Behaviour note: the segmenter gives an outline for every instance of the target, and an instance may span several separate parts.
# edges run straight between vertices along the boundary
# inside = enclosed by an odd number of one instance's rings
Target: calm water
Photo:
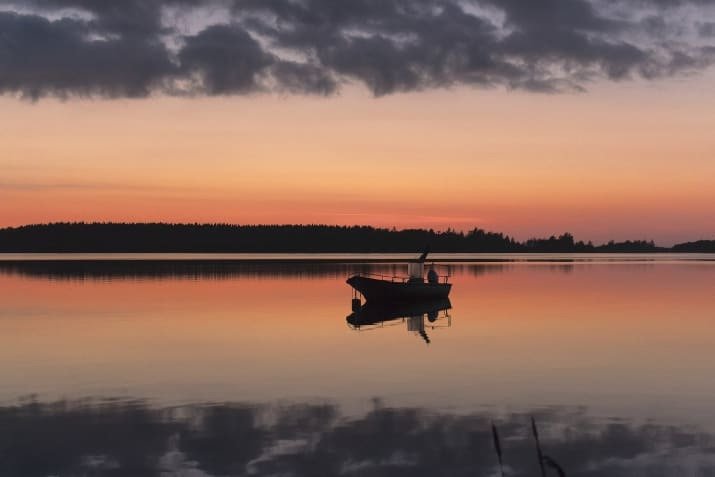
[[[157,260],[165,257],[92,257],[95,261],[53,261],[47,256],[7,256],[0,263],[0,476],[174,475],[191,476],[258,475],[454,476],[498,475],[490,425],[494,422],[500,432],[507,475],[540,475],[529,425],[532,415],[538,422],[543,450],[565,468],[569,476],[715,475],[715,263],[712,256],[540,256],[533,262],[522,256],[437,257],[478,261],[440,265],[452,275],[451,309],[434,314],[354,326],[349,323],[351,292],[344,280],[355,271],[401,275],[404,266],[390,263],[359,263],[360,256],[330,256],[327,263],[291,262],[275,256],[271,262],[214,260],[199,255],[188,261]]]

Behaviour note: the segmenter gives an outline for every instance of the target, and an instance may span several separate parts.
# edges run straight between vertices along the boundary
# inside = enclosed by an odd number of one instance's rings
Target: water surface
[[[490,427],[493,421],[500,431],[509,475],[536,475],[534,443],[529,430],[530,417],[537,419],[545,449],[573,475],[710,475],[715,472],[712,363],[715,357],[715,264],[709,256],[563,256],[525,256],[438,257],[454,282],[450,308],[434,320],[399,319],[357,328],[349,325],[351,292],[344,279],[354,272],[402,273],[403,265],[385,262],[396,257],[333,257],[321,263],[294,256],[293,261],[211,256],[179,261],[174,257],[60,257],[12,256],[0,263],[0,475],[493,475],[497,468]]]

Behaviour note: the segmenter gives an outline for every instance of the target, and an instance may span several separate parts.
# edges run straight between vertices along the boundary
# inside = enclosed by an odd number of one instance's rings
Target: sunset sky
[[[570,231],[583,240],[653,239],[661,244],[715,237],[715,20],[715,4],[705,0],[547,0],[535,2],[515,0],[344,1],[154,0],[111,3],[87,0],[0,1],[0,227],[52,221],[132,221],[366,224],[382,226],[470,229],[476,227],[508,233],[522,239]]]

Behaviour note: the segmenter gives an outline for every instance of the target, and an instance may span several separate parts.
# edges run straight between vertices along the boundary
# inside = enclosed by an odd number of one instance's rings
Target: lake
[[[715,475],[715,255],[435,255],[439,272],[452,276],[451,308],[382,322],[350,323],[352,291],[344,280],[353,273],[404,274],[403,256],[326,256],[217,256],[105,255],[101,256],[9,255],[0,258],[0,476],[170,475],[193,476],[255,475],[457,476],[500,475],[491,424],[498,430],[506,475],[540,475],[530,418],[538,425],[541,449],[571,476]]]

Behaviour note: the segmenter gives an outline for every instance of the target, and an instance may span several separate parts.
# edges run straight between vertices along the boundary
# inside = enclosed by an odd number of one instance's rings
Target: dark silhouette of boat
[[[447,298],[431,300],[420,300],[413,302],[368,302],[356,308],[346,319],[349,326],[357,331],[363,331],[395,324],[406,323],[408,331],[418,334],[428,345],[431,341],[426,331],[451,326],[451,317],[448,312],[451,307],[451,302]]]
[[[451,309],[452,305],[448,298],[431,300],[423,300],[411,303],[379,302],[368,302],[356,310],[346,318],[347,322],[352,326],[356,328],[373,325],[402,318],[421,316],[427,315],[428,321],[433,323],[437,319],[439,312]]]
[[[443,299],[448,297],[452,285],[449,283],[436,283],[406,280],[398,277],[369,276],[363,275],[356,275],[349,278],[346,282],[363,295],[367,301],[407,301],[429,299]]]
[[[363,296],[369,302],[407,302],[419,300],[429,300],[446,299],[451,291],[451,283],[448,283],[448,276],[440,277],[432,267],[428,272],[426,281],[424,277],[424,263],[429,251],[425,251],[417,260],[408,263],[408,277],[389,276],[370,274],[358,274],[348,278],[347,283]]]

